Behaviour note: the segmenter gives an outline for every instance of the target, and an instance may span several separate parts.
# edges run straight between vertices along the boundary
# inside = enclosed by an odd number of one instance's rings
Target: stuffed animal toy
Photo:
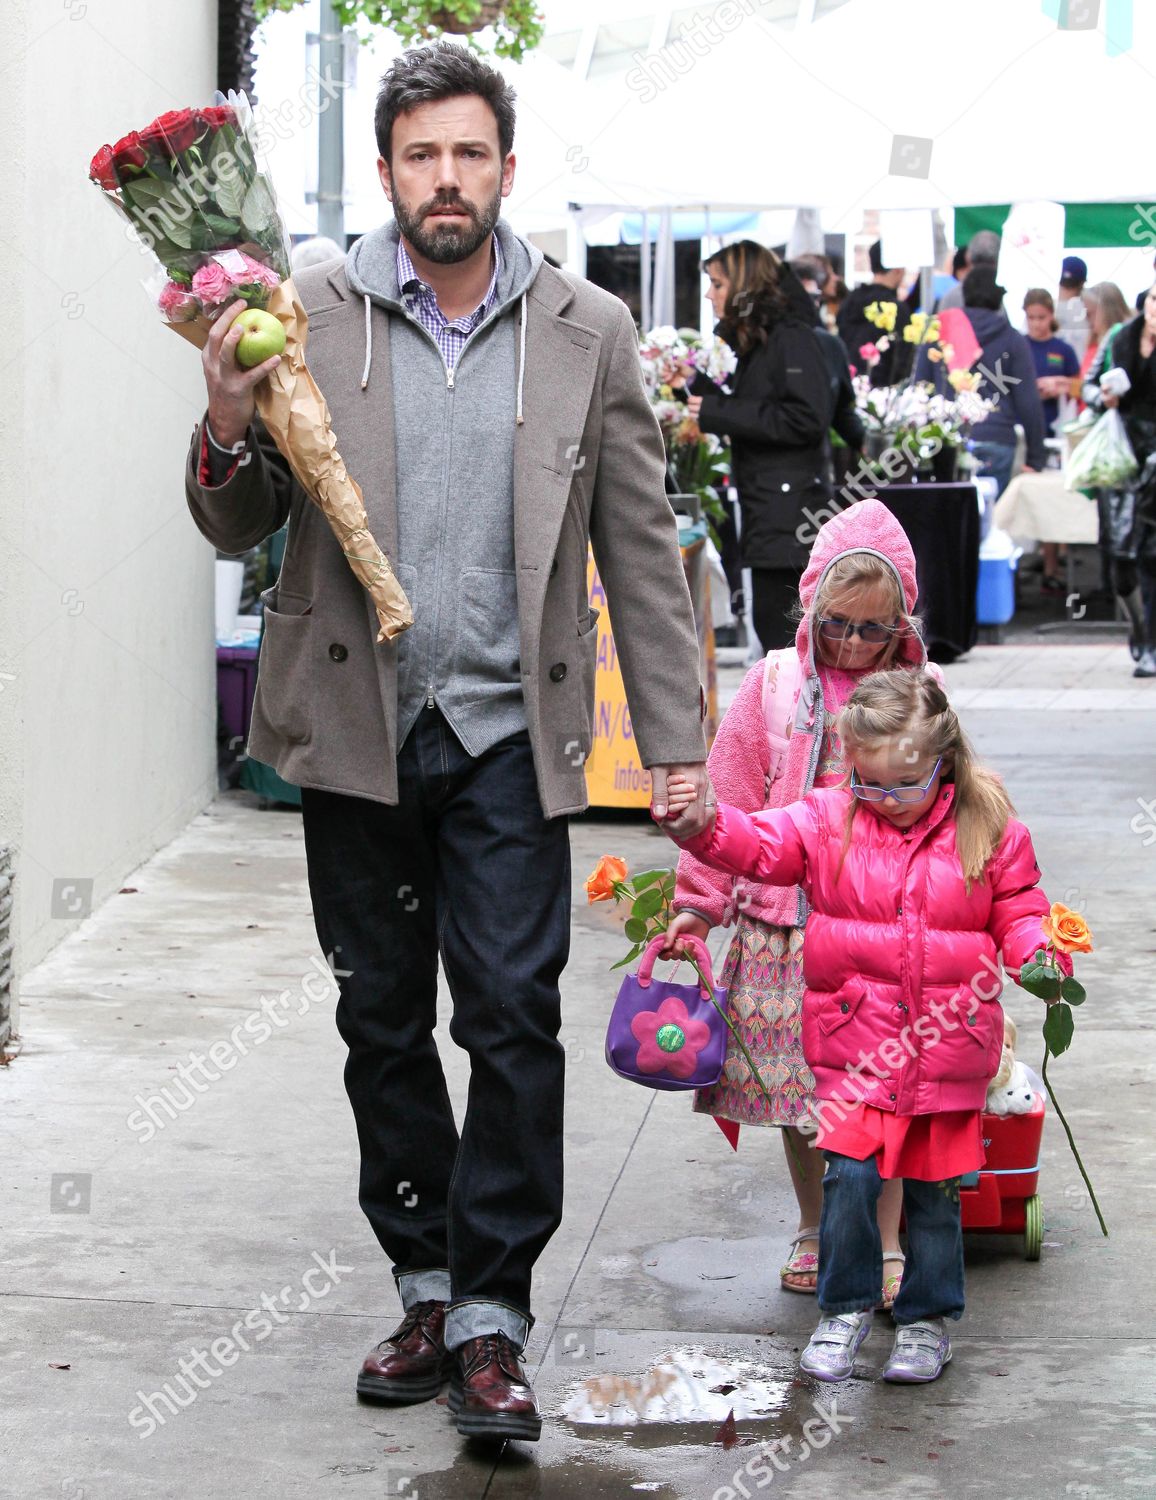
[[[994,1091],[1005,1086],[1010,1078],[1015,1060],[1014,1051],[1017,1039],[1017,1030],[1014,1022],[1005,1013],[1004,1020],[1004,1038],[1000,1064],[996,1073],[989,1085],[989,1091]]]
[[[994,1082],[989,1088],[986,1101],[986,1111],[997,1116],[1020,1115],[1031,1112],[1035,1102],[1035,1092],[1026,1064],[1014,1060],[1007,1081],[998,1085]]]

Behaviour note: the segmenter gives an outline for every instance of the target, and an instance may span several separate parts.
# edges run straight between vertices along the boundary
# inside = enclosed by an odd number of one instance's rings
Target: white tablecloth
[[[1016,537],[1034,538],[1043,542],[1093,544],[1098,541],[1099,531],[1097,505],[1082,494],[1064,489],[1062,473],[1058,470],[1036,474],[1022,473],[1013,480],[998,501],[993,512],[993,524]]]

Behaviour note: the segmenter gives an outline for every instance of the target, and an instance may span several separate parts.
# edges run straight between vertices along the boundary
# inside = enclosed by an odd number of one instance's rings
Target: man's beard
[[[400,231],[424,258],[436,264],[454,264],[469,258],[483,245],[492,233],[500,214],[501,192],[499,187],[484,211],[460,195],[439,195],[423,204],[412,214],[399,196],[395,196],[393,208]],[[425,216],[437,210],[451,208],[468,216],[469,222],[466,226],[450,225],[438,220],[431,221]]]

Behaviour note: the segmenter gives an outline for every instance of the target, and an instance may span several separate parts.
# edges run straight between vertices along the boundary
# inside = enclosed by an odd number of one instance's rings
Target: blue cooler
[[[977,597],[977,623],[983,626],[1002,626],[1013,618],[1015,611],[1015,576],[1021,549],[1017,547],[1008,533],[993,527],[980,546]]]

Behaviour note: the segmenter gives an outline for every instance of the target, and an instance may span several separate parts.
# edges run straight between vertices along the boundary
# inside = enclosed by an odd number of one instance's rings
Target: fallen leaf
[[[67,1371],[71,1369],[71,1363],[61,1363],[49,1362],[49,1368]]]
[[[118,893],[123,894],[134,894],[139,893],[139,888],[129,887],[121,887]]]
[[[1006,1369],[996,1369],[990,1372],[993,1375],[997,1377],[1007,1377],[1010,1373],[1010,1371]]]
[[[735,1383],[724,1383],[722,1384],[708,1388],[710,1393],[724,1395],[732,1393],[737,1387]]]
[[[930,1451],[927,1454],[927,1458],[930,1460],[937,1460],[940,1458],[940,1454],[936,1452]]]
[[[714,1443],[720,1443],[724,1450],[729,1449],[737,1445],[739,1440],[737,1429],[732,1409],[714,1437]]]

